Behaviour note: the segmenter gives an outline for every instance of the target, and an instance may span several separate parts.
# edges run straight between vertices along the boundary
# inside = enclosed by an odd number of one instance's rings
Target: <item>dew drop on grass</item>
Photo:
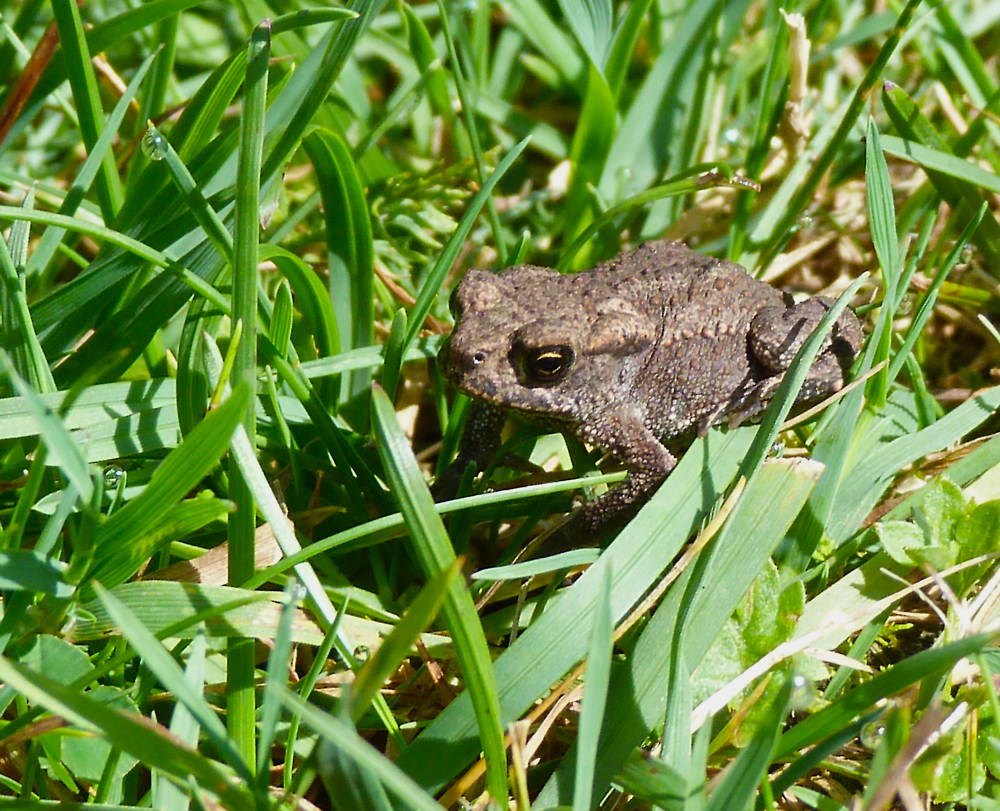
[[[803,711],[809,708],[813,703],[817,696],[817,692],[815,684],[812,680],[801,674],[795,674],[792,678],[791,690],[789,698],[789,709],[797,711]]]
[[[353,655],[356,660],[358,665],[364,664],[370,656],[371,652],[367,645],[359,645],[353,650]]]
[[[861,731],[859,737],[861,744],[870,750],[874,751],[884,735],[886,731],[885,725],[879,720],[873,720],[864,726]]]
[[[154,127],[150,126],[141,138],[141,147],[143,154],[152,161],[161,161],[166,157],[167,147],[166,139]]]
[[[103,468],[103,478],[105,490],[110,491],[115,491],[125,474],[123,469],[114,465]]]
[[[732,148],[741,144],[742,137],[741,131],[735,127],[731,127],[722,132],[722,141]]]

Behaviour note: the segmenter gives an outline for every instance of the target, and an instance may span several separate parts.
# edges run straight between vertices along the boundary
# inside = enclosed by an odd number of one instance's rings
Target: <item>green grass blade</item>
[[[164,729],[137,716],[113,709],[43,674],[31,671],[4,658],[0,658],[0,678],[19,692],[52,712],[87,730],[98,730],[116,745],[148,764],[172,775],[182,782],[193,776],[202,788],[215,794],[224,807],[233,811],[254,811],[257,807],[246,790],[220,765],[172,739]]]
[[[623,766],[629,754],[663,718],[665,709],[679,706],[673,696],[680,687],[673,679],[686,681],[764,566],[815,485],[822,468],[814,463],[779,460],[764,466],[751,481],[710,548],[673,585],[639,639],[628,667],[616,673],[612,680],[595,779],[595,798],[603,794],[615,773]],[[689,766],[677,766],[690,761],[691,713],[667,712],[663,738],[666,744],[662,758],[674,769],[687,775]],[[539,804],[564,802],[573,776],[564,764],[538,797]]]
[[[984,201],[976,216],[970,218],[949,253],[944,259],[926,291],[922,296],[911,324],[903,341],[893,358],[886,375],[890,382],[894,382],[921,334],[924,327],[932,315],[937,296],[949,273],[959,260],[963,252],[977,230],[982,220],[987,214],[988,205]]]
[[[902,692],[920,680],[933,680],[951,668],[957,661],[978,651],[991,643],[990,634],[979,634],[938,647],[919,652],[900,662],[850,691],[829,706],[805,719],[782,735],[775,752],[775,758],[781,758],[815,744],[827,736],[835,733],[884,699]],[[775,786],[775,792],[781,791],[783,787],[780,780]]]
[[[753,242],[763,246],[765,251],[761,265],[766,267],[784,245],[790,230],[808,203],[817,186],[832,164],[838,151],[846,140],[865,104],[870,92],[879,80],[885,67],[911,22],[920,0],[909,0],[900,13],[895,25],[867,70],[849,103],[843,111],[839,111],[833,121],[839,122],[829,140],[818,155],[809,155],[806,176],[787,202],[782,201],[776,221],[768,220],[766,227],[763,221],[759,224],[752,237]]]
[[[406,520],[414,551],[428,580],[455,565],[455,554],[405,435],[400,429],[391,403],[380,388],[375,388],[372,399],[372,421],[379,451],[394,495]],[[496,803],[506,802],[506,761],[496,685],[491,658],[474,604],[464,583],[452,580],[444,602],[443,613],[455,643],[456,652],[471,701],[487,766],[487,788]]]
[[[637,599],[655,583],[701,520],[715,506],[716,492],[707,493],[704,482],[711,481],[721,490],[732,480],[751,440],[752,429],[740,429],[729,433],[711,432],[705,440],[694,443],[671,475],[670,488],[661,488],[590,569],[569,588],[494,663],[504,725],[515,720],[587,655],[587,641],[577,630],[593,622],[598,603],[597,590],[605,566],[612,568],[612,612],[615,623],[625,617]],[[463,695],[446,708],[400,757],[398,765],[429,790],[435,791],[478,754],[475,720],[468,697]]]
[[[373,699],[385,682],[399,666],[403,659],[409,655],[421,632],[432,622],[460,572],[460,561],[456,559],[451,566],[436,573],[422,589],[395,625],[392,631],[358,673],[352,693],[351,715],[357,722],[367,710]]]
[[[411,779],[360,737],[352,727],[335,717],[312,706],[285,688],[275,684],[272,689],[278,692],[289,711],[300,717],[305,724],[316,732],[343,756],[348,757],[375,775],[397,797],[409,807],[421,811],[440,811],[440,805]]]
[[[268,684],[284,685],[289,676],[289,665],[293,656],[293,625],[296,613],[295,595],[300,588],[294,579],[289,579],[282,597],[280,619],[276,630],[272,652],[267,665],[264,695],[260,715],[260,734],[257,741],[256,766],[256,789],[259,796],[266,796],[271,778],[271,751],[277,734],[282,704],[274,691],[267,688]]]
[[[191,802],[187,792],[154,770],[151,776],[151,804],[154,811],[188,811]],[[199,629],[187,651],[188,660],[184,673],[184,677],[193,689],[202,690],[205,684],[205,675],[207,643],[205,634]],[[170,721],[170,733],[192,749],[197,746],[200,730],[198,722],[183,704],[179,704],[175,709]]]
[[[893,301],[896,286],[895,281],[900,260],[891,182],[876,123],[873,118],[868,121],[866,141],[866,188],[873,243],[885,279],[886,295]]]
[[[416,339],[448,273],[457,258],[468,235],[483,206],[497,184],[528,144],[528,139],[524,139],[517,144],[504,158],[470,203],[458,226],[453,233],[441,255],[428,275],[409,314],[409,327],[403,346],[406,352]]]
[[[585,689],[580,717],[574,779],[573,802],[573,811],[589,811],[594,787],[594,771],[599,749],[600,730],[604,721],[610,678],[614,627],[611,608],[611,571],[606,567],[600,589],[585,673]]]
[[[877,342],[877,348],[872,356],[873,363],[889,356],[892,342],[893,311],[892,303],[897,301],[901,267],[896,226],[896,218],[889,172],[882,149],[878,129],[874,119],[869,119],[866,140],[866,191],[873,243],[879,262],[886,305],[871,340]],[[884,407],[888,393],[888,378],[884,369],[866,384],[866,395],[870,406],[877,411]]]
[[[52,10],[58,29],[70,85],[74,98],[82,136],[89,151],[94,151],[103,130],[103,109],[79,10],[75,0],[52,0]],[[111,223],[121,208],[124,194],[112,153],[108,152],[102,159],[96,187],[104,222]]]
[[[112,143],[132,102],[148,71],[156,58],[156,54],[150,54],[138,68],[112,112],[99,138],[78,171],[58,210],[59,215],[74,216],[104,163],[105,156],[111,154]],[[45,271],[49,266],[67,230],[51,226],[46,230],[27,264],[26,271],[28,276]]]
[[[613,12],[610,0],[559,0],[559,5],[576,39],[595,67],[603,72],[606,62],[613,32]]]
[[[766,413],[761,421],[760,428],[744,462],[742,473],[749,478],[758,470],[777,436],[781,425],[787,417],[794,403],[794,398],[804,382],[812,363],[819,351],[823,340],[854,294],[864,282],[866,277],[861,277],[853,282],[831,307],[798,352],[785,374]]]
[[[787,702],[790,689],[788,684],[775,697],[753,740],[746,745],[724,771],[718,780],[705,805],[705,811],[735,811],[753,808],[757,795],[757,787],[768,778],[768,769],[771,764],[772,756],[787,710]]]
[[[249,389],[239,386],[225,403],[210,413],[200,425],[160,464],[143,493],[129,502],[98,528],[94,576],[108,587],[115,585],[133,572],[132,548],[141,543],[148,543],[180,500],[191,491],[217,462],[228,447],[233,432],[250,402]],[[216,505],[204,504],[208,512],[222,509],[222,502]],[[109,576],[112,571],[127,572],[113,580]]]
[[[61,599],[70,598],[76,588],[65,580],[65,576],[67,572],[68,564],[33,550],[15,550],[8,552],[0,552],[0,589],[12,591],[22,591],[48,595]]]
[[[234,348],[233,381],[256,389],[257,357],[257,307],[260,180],[270,45],[270,20],[265,20],[254,29],[247,48],[247,64],[240,132],[235,207],[235,231],[233,241],[233,319],[236,326],[242,325],[243,337]],[[227,727],[243,760],[252,764],[256,755],[256,726],[255,646],[252,639],[232,639],[227,649]],[[230,585],[240,586],[254,573],[256,516],[253,496],[239,460],[232,456],[229,461],[229,493],[236,509],[228,522],[228,572]],[[240,424],[252,448],[256,442],[256,416],[254,407],[243,412]]]
[[[232,769],[244,780],[252,784],[253,778],[249,765],[242,759],[238,750],[226,732],[226,728],[200,690],[189,682],[180,666],[162,644],[114,595],[96,582],[93,589],[104,607],[110,619],[164,688],[172,693],[194,718]]]
[[[29,231],[28,220],[16,220],[11,230],[11,251],[4,239],[0,236],[0,277],[3,320],[3,342],[7,351],[12,353],[12,366],[41,393],[48,393],[56,390],[48,363],[36,334],[27,302],[25,265],[23,257],[27,251]],[[33,194],[29,193],[25,200],[25,205],[29,210]],[[15,251],[14,246],[20,242],[20,248]]]
[[[42,400],[22,379],[13,367],[6,353],[0,352],[0,363],[17,393],[21,397],[36,423],[38,435],[46,445],[47,450],[79,494],[84,503],[91,501],[94,488],[90,470],[80,448],[74,440],[61,417],[51,411]]]
[[[554,21],[542,3],[537,0],[518,0],[507,7],[510,23],[520,31],[545,57],[552,65],[562,79],[571,86],[578,89],[580,98],[584,95],[582,88],[585,80],[587,67],[586,62],[573,46],[572,39]]]
[[[606,159],[615,133],[616,115],[614,99],[607,83],[596,67],[591,67],[588,73],[587,90],[579,121],[575,129],[570,155],[572,173],[567,193],[567,203],[563,210],[564,238],[568,242],[577,238],[593,218],[592,207],[594,201],[589,189],[597,185],[603,172]],[[574,262],[575,268],[593,266],[595,257],[584,251]]]
[[[381,383],[389,399],[395,402],[398,383],[400,378],[403,357],[402,352],[407,330],[407,317],[405,309],[399,309],[394,317],[388,338],[385,345],[385,358]]]
[[[372,228],[363,186],[352,156],[346,144],[333,132],[320,129],[307,136],[303,143],[317,173],[324,207],[328,253],[330,264],[330,294],[337,323],[341,331],[340,346],[358,348],[371,345],[374,339],[374,261]],[[352,397],[367,389],[370,382],[369,374],[352,375],[347,397]]]
[[[342,357],[336,317],[327,291],[314,270],[298,257],[285,249],[269,245],[260,245],[260,260],[265,261],[272,261],[290,284],[295,294],[295,301],[301,311],[315,342],[320,358],[338,355]],[[299,366],[304,370],[306,366]]]

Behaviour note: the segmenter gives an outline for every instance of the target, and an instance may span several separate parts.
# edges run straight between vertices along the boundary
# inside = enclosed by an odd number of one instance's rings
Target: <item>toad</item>
[[[481,469],[499,451],[504,421],[508,412],[550,431],[561,431],[607,451],[627,469],[627,478],[596,499],[576,509],[561,532],[568,541],[583,544],[625,523],[665,480],[677,463],[677,455],[715,424],[735,426],[762,416],[796,353],[833,302],[820,296],[796,303],[733,263],[702,255],[678,243],[656,241],[620,255],[590,270],[570,275],[527,264],[498,273],[470,270],[455,290],[452,303],[456,327],[437,358],[440,369],[451,385],[478,400],[471,411],[457,457],[435,486],[438,494],[452,494],[469,462]],[[846,310],[829,333],[794,403],[800,408],[840,390],[862,343],[861,325],[853,312]]]

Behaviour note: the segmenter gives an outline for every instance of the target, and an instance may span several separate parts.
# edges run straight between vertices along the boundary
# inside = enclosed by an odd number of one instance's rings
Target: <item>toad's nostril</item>
[[[480,351],[473,354],[472,359],[473,365],[480,365],[485,362],[486,358],[485,353]]]

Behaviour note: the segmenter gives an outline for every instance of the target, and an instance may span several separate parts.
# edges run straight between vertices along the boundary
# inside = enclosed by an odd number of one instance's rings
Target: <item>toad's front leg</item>
[[[478,472],[482,471],[486,464],[494,460],[501,446],[503,429],[506,419],[506,413],[500,407],[477,399],[472,403],[464,428],[456,458],[451,462],[434,483],[431,489],[436,501],[454,498],[457,492],[468,464],[475,464]]]
[[[628,410],[621,410],[600,415],[579,430],[578,436],[585,441],[608,451],[626,467],[627,475],[624,480],[596,499],[578,508],[558,532],[561,537],[554,545],[567,548],[592,544],[606,533],[620,528],[637,513],[677,464],[677,459],[655,434],[648,429],[637,415]]]

